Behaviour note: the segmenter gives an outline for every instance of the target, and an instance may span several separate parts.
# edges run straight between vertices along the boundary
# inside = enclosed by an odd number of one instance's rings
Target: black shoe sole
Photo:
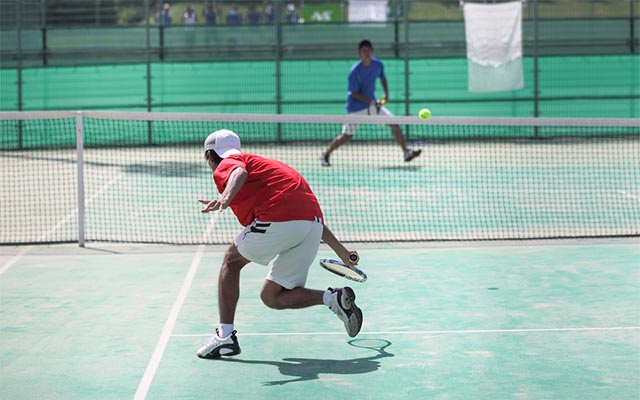
[[[408,162],[412,160],[420,155],[422,151],[421,149],[414,151],[410,157],[406,158],[405,157],[405,162]]]
[[[344,287],[343,290],[343,296],[341,296],[340,302],[343,309],[351,309],[355,302],[356,297],[355,293],[352,288],[348,287]]]
[[[353,303],[351,310],[352,311],[352,315],[355,315],[357,319],[358,323],[357,329],[353,334],[348,332],[349,337],[353,337],[357,336],[361,329],[363,320],[363,315],[361,309],[354,304]]]
[[[204,356],[200,356],[198,355],[199,358],[206,359],[219,359],[224,356],[226,357],[229,356],[233,356],[237,355],[241,353],[241,349],[239,347],[234,349],[233,347],[229,346],[221,346],[210,353]],[[220,350],[225,348],[235,350],[230,353],[224,354],[220,354]]]

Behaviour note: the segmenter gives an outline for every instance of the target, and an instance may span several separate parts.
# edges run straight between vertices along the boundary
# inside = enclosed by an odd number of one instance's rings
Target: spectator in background
[[[217,25],[217,17],[219,13],[217,6],[216,0],[211,1],[213,2],[207,2],[203,10],[203,14],[206,26],[212,27]],[[205,43],[207,47],[211,45],[212,41],[215,42],[215,38],[213,37],[215,34],[215,29],[204,29],[205,39]]]
[[[219,13],[218,12],[216,5],[216,1],[212,1],[214,2],[209,3],[208,2],[203,10],[203,15],[205,20],[205,24],[209,26],[215,26],[217,23],[217,17]]]
[[[184,13],[182,19],[185,26],[185,38],[187,46],[192,46],[195,42],[195,25],[197,20],[197,16],[195,12],[195,8],[193,5],[189,5],[187,9]]]
[[[259,25],[261,21],[261,13],[256,9],[255,5],[251,5],[250,7],[249,5],[249,9],[247,17],[249,25]]]
[[[226,24],[229,26],[238,26],[242,25],[242,15],[239,10],[237,3],[234,2],[226,16]],[[234,30],[235,32],[229,33],[229,55],[233,55],[236,54],[237,48],[240,42],[241,42],[240,37],[241,32]]]
[[[285,41],[289,43],[289,44],[286,48],[288,54],[292,54],[294,52],[295,44],[298,40],[298,24],[304,22],[299,16],[295,8],[294,3],[287,3],[287,11],[285,15],[285,22],[284,33]]]
[[[239,10],[237,3],[233,3],[231,8],[227,14],[226,17],[226,24],[228,25],[235,26],[242,25],[242,15]]]
[[[287,11],[285,15],[285,21],[290,24],[296,24],[300,22],[300,18],[297,12],[296,12],[294,3],[291,3],[287,4]]]
[[[162,11],[157,14],[156,17],[156,24],[166,26],[171,25],[172,21],[172,19],[170,13],[170,4],[168,3],[164,3],[163,6]]]
[[[269,3],[265,2],[264,11],[265,18],[265,22],[268,24],[273,24],[274,22],[274,17],[273,6]]]
[[[183,24],[188,26],[192,26],[196,24],[197,18],[196,14],[195,13],[195,8],[193,5],[189,5],[183,15]]]
[[[248,41],[252,44],[258,44],[264,40],[261,40],[262,34],[260,25],[261,23],[262,14],[258,11],[255,5],[250,5],[248,11],[247,18],[249,26],[249,32]]]

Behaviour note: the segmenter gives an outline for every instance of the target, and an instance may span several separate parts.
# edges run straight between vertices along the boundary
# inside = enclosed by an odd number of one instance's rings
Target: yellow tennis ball
[[[423,120],[427,120],[429,119],[431,115],[431,111],[429,109],[425,108],[424,108],[419,111],[419,118]]]

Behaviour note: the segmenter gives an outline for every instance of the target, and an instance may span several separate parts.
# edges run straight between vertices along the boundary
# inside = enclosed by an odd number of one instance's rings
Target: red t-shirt
[[[248,174],[245,183],[229,205],[242,225],[247,226],[252,223],[255,218],[267,222],[280,222],[298,220],[313,220],[323,217],[319,202],[306,181],[296,170],[281,162],[252,154],[244,153],[232,155],[224,159],[217,167],[213,175],[214,181],[220,193],[224,191],[231,173],[235,168],[240,167],[246,170]]]

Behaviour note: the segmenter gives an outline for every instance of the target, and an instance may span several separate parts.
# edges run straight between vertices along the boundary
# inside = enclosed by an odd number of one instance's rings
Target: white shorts
[[[382,116],[394,116],[386,107],[382,106],[380,107],[379,112],[374,105],[370,105],[369,107],[359,111],[348,113],[348,116],[356,115],[360,115]],[[342,134],[353,136],[359,128],[359,124],[344,124],[342,128]]]
[[[268,265],[271,260],[277,256],[266,278],[287,289],[291,289],[305,285],[310,267],[314,261],[321,241],[323,225],[318,217],[316,221],[305,221],[301,220],[282,222],[264,222],[256,220],[242,231],[235,239],[235,243],[240,254],[245,258],[253,262],[263,265]]]

